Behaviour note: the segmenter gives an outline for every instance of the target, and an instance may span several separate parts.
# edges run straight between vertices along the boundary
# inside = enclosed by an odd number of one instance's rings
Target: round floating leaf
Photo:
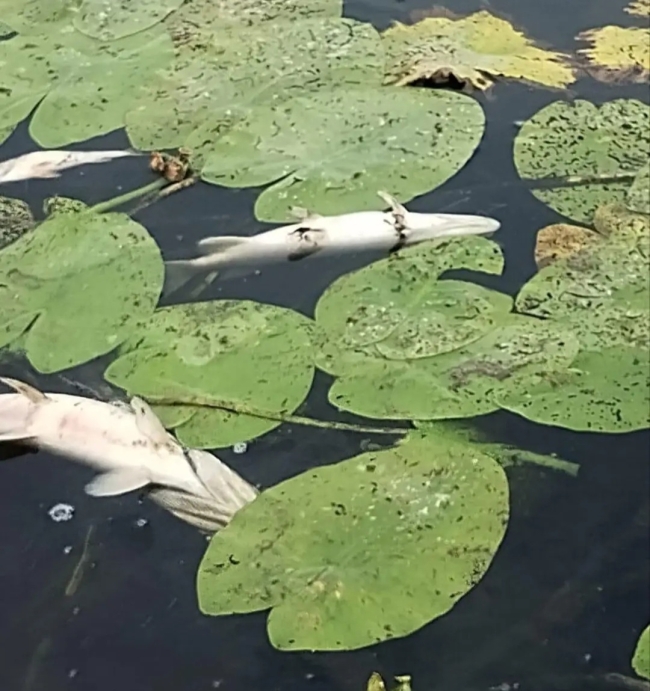
[[[393,362],[379,359],[357,363],[356,373],[337,379],[329,391],[329,399],[336,407],[364,416],[382,419],[445,419],[471,417],[498,410],[497,395],[500,391],[525,391],[531,378],[565,368],[573,361],[580,348],[576,337],[565,327],[528,318],[502,314],[500,323],[481,338],[462,348],[434,357]]]
[[[484,129],[484,114],[479,104],[466,96],[453,92],[379,87],[377,88],[333,91],[257,108],[216,142],[203,170],[203,177],[206,181],[231,187],[244,187],[275,183],[258,198],[255,208],[257,219],[269,221],[289,220],[292,205],[328,214],[383,208],[376,190],[386,189],[405,202],[444,183],[466,163],[478,145]]]
[[[450,74],[462,83],[468,83],[478,89],[488,89],[497,77],[505,77],[525,80],[548,86],[563,87],[574,81],[574,74],[565,55],[536,48],[531,41],[509,23],[483,10],[466,17],[454,19],[443,17],[426,18],[410,27],[398,23],[383,33],[382,37],[387,56],[387,80],[403,85],[421,80],[446,81]]]
[[[499,274],[503,267],[503,257],[497,244],[482,237],[467,237],[422,244],[343,276],[328,287],[314,308],[320,349],[316,356],[318,368],[337,375],[356,373],[359,364],[368,359],[406,360],[432,356],[457,348],[478,338],[494,324],[494,314],[509,311],[513,302],[508,296],[465,282],[435,280],[449,268],[464,268]]]
[[[640,27],[625,28],[611,25],[586,31],[578,35],[576,39],[590,43],[590,47],[581,49],[577,52],[586,57],[590,65],[597,69],[590,71],[593,76],[602,81],[618,81],[622,79],[642,83],[646,83],[650,75],[650,28]]]
[[[632,666],[635,672],[641,677],[648,679],[650,679],[650,626],[648,626],[642,633],[638,641],[637,646],[632,661]]]
[[[36,223],[34,219],[28,204],[22,200],[3,196],[0,199],[0,250],[18,239],[28,231],[33,228]]]
[[[37,370],[47,373],[73,367],[112,350],[131,335],[154,310],[162,286],[164,269],[158,246],[144,228],[124,214],[114,213],[100,215],[87,212],[69,214],[57,213],[0,252],[0,347],[10,343],[27,330],[25,348],[28,359]]]
[[[0,65],[3,71],[3,88],[0,94],[0,132],[6,137],[17,123],[24,119],[39,102],[30,124],[30,135],[43,147],[59,147],[106,133],[123,126],[125,113],[137,99],[141,87],[149,81],[156,70],[166,66],[173,56],[171,38],[157,29],[109,43],[101,43],[71,29],[68,25],[55,24],[45,33],[34,35],[19,35],[0,43]]]
[[[224,401],[245,408],[277,414],[291,412],[301,404],[310,389],[314,370],[309,334],[311,322],[297,312],[276,306],[247,301],[219,300],[208,302],[177,305],[157,310],[132,341],[124,345],[120,357],[109,366],[105,373],[106,380],[134,394],[175,400],[179,395],[199,402],[204,399]],[[156,406],[166,424],[176,428],[177,435],[187,446],[205,448],[223,447],[254,438],[278,426],[279,421],[213,408],[184,405]]]
[[[622,202],[637,173],[647,164],[650,147],[650,107],[637,100],[621,99],[608,102],[599,107],[582,99],[571,103],[557,101],[540,110],[521,127],[514,144],[514,159],[519,175],[535,182],[548,182],[549,188],[532,190],[535,196],[558,212],[575,220],[590,223],[597,207],[603,204]]]
[[[577,431],[616,433],[648,428],[650,424],[650,364],[647,348],[610,348],[594,352],[582,351],[571,365],[570,370],[565,368],[557,372],[545,372],[528,380],[526,388],[497,393],[497,399],[500,406],[539,423],[559,426]]]
[[[585,350],[598,350],[622,346],[637,348],[648,347],[648,335],[650,331],[650,258],[648,252],[648,241],[650,237],[650,217],[624,213],[618,217],[620,227],[615,227],[615,218],[610,216],[608,226],[604,213],[599,217],[603,224],[600,228],[610,237],[587,246],[564,259],[559,259],[536,274],[521,290],[515,300],[518,311],[538,317],[555,319],[569,325],[578,336]]]
[[[121,0],[83,0],[74,19],[74,26],[80,31],[94,38],[104,41],[111,41],[149,29],[183,4],[184,0],[139,0],[135,2],[125,2]]]
[[[371,25],[337,18],[317,18],[290,22],[264,24],[244,29],[237,25],[211,30],[206,37],[203,23],[198,37],[193,34],[175,34],[178,50],[176,59],[170,68],[158,74],[127,119],[127,132],[131,141],[140,149],[168,148],[185,145],[192,151],[194,168],[200,169],[204,152],[209,152],[214,142],[230,124],[245,116],[255,104],[274,102],[337,85],[381,84],[384,60],[379,35]]]
[[[573,255],[585,247],[599,241],[600,237],[589,229],[569,224],[560,223],[547,226],[539,230],[536,237],[535,254],[535,260],[538,268],[540,269],[556,261]]]
[[[480,580],[487,569],[503,537],[508,518],[509,505],[507,480],[500,465],[471,446],[442,437],[413,437],[394,449],[365,453],[338,464],[309,471],[263,492],[256,500],[236,514],[229,526],[214,536],[200,566],[197,581],[200,609],[210,615],[248,612],[272,608],[268,622],[269,637],[273,646],[285,650],[328,650],[355,649],[391,638],[406,636],[447,611]]]

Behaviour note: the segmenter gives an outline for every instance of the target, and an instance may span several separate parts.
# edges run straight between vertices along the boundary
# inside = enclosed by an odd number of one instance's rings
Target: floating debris
[[[55,522],[65,522],[70,520],[73,518],[75,510],[71,504],[59,503],[50,508],[48,512],[51,519]]]

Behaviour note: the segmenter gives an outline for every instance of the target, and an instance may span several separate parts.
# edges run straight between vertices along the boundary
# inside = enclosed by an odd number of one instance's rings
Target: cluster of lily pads
[[[308,395],[316,368],[333,376],[328,398],[337,408],[376,419],[413,422],[402,443],[302,474],[264,492],[211,541],[198,573],[199,607],[209,615],[270,609],[268,628],[271,642],[280,649],[349,649],[408,634],[449,610],[485,574],[506,530],[509,508],[509,485],[496,449],[468,438],[454,422],[504,408],[539,423],[572,429],[621,433],[648,427],[650,272],[650,107],[634,100],[613,100],[599,107],[586,101],[551,103],[525,122],[515,140],[514,160],[523,184],[543,203],[577,224],[540,230],[537,273],[513,296],[444,276],[458,268],[499,275],[505,261],[497,242],[483,238],[458,238],[411,248],[340,278],[321,295],[312,320],[287,308],[243,300],[218,300],[158,307],[165,265],[153,236],[125,213],[102,213],[74,200],[50,199],[38,224],[24,202],[4,198],[0,210],[0,346],[20,350],[37,371],[52,374],[112,353],[104,377],[115,386],[153,401],[160,417],[186,445],[213,449],[260,437],[296,412]],[[563,87],[576,77],[568,56],[539,50],[509,24],[482,11],[463,19],[432,17],[410,27],[398,25],[380,35],[371,25],[341,18],[341,2],[182,0],[114,4],[105,0],[0,0],[8,38],[0,43],[5,90],[0,90],[0,129],[5,135],[34,109],[30,134],[44,146],[59,146],[124,126],[137,148],[190,147],[194,165],[205,181],[233,187],[271,185],[257,198],[257,218],[282,221],[293,204],[326,214],[377,207],[376,189],[387,189],[403,202],[443,184],[469,160],[483,135],[484,115],[478,102],[463,94],[405,86],[420,79],[443,80],[446,70],[478,88],[488,88],[490,73]],[[635,665],[647,668],[640,641]],[[588,58],[596,62],[600,33]],[[608,69],[625,69],[609,57]]]
[[[187,147],[192,153],[192,166],[206,182],[233,187],[271,185],[260,194],[255,210],[259,220],[284,221],[293,205],[329,213],[378,208],[376,189],[389,189],[404,201],[437,187],[461,168],[478,145],[484,129],[483,111],[475,101],[458,93],[399,87],[425,79],[444,82],[450,76],[482,90],[499,77],[522,79],[545,86],[564,87],[576,80],[579,70],[598,65],[618,76],[647,77],[650,71],[647,49],[650,32],[646,27],[605,27],[578,38],[593,43],[582,58],[538,48],[508,22],[483,11],[465,17],[431,16],[411,26],[397,25],[380,34],[370,24],[342,18],[342,0],[171,0],[131,3],[103,0],[1,0],[0,9],[10,37],[0,43],[0,62],[3,66],[0,96],[0,140],[34,109],[29,134],[43,147],[59,147],[125,126],[132,145],[141,150]],[[643,15],[642,1],[629,6],[632,13]]]

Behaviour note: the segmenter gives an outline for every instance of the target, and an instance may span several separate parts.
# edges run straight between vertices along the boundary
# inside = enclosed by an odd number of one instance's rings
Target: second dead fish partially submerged
[[[62,171],[74,167],[86,164],[102,163],[119,158],[142,155],[136,152],[125,150],[86,151],[46,150],[28,153],[6,161],[0,162],[0,183],[4,183],[32,179],[46,179],[59,177]]]
[[[258,491],[208,451],[185,448],[167,432],[148,405],[140,399],[133,398],[130,404],[117,405],[79,396],[42,392],[20,381],[0,377],[0,381],[16,392],[0,394],[0,442],[18,443],[66,457],[101,471],[86,487],[86,492],[94,496],[112,496],[151,486],[152,499],[188,522],[199,525],[192,517],[198,512],[202,528],[215,529],[227,523],[234,513],[256,497]]]
[[[390,211],[367,211],[331,216],[322,216],[299,210],[302,217],[298,222],[273,229],[251,237],[223,236],[203,239],[198,244],[198,249],[204,255],[199,258],[166,262],[165,294],[173,293],[199,273],[213,274],[235,270],[239,274],[269,263],[299,260],[316,254],[325,255],[376,249],[395,250],[438,238],[493,233],[500,227],[499,221],[488,217],[473,215],[410,212],[387,193],[378,193],[390,207]]]

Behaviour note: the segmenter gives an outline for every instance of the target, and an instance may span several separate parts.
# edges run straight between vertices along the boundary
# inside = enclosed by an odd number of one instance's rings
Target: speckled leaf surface
[[[607,218],[601,213],[599,225],[603,233],[609,236],[545,267],[523,286],[516,299],[516,307],[521,312],[539,317],[555,319],[569,325],[578,336],[585,350],[598,350],[622,346],[637,348],[647,347],[650,333],[650,258],[648,252],[648,244],[650,237],[650,217],[634,214],[618,215],[619,226],[613,216]]]
[[[471,417],[498,410],[497,395],[500,391],[525,390],[530,378],[536,379],[540,374],[568,367],[578,353],[579,345],[575,336],[566,327],[502,313],[501,321],[481,338],[463,347],[435,357],[393,363],[378,359],[357,364],[356,373],[338,378],[330,388],[329,399],[338,408],[369,417],[384,419],[446,419]]]
[[[319,348],[316,357],[318,367],[335,375],[352,374],[362,361],[375,359],[402,360],[432,356],[452,350],[476,339],[494,324],[494,314],[508,311],[513,303],[508,296],[474,285],[458,281],[435,281],[443,272],[451,268],[464,268],[500,274],[503,266],[503,257],[498,244],[481,237],[467,237],[422,244],[343,276],[331,284],[322,295],[315,308],[316,331]]]
[[[642,167],[635,177],[633,182],[628,191],[626,201],[626,207],[631,211],[644,214],[650,214],[650,162]]]
[[[159,396],[172,399],[180,394],[186,397],[203,396],[277,414],[291,412],[301,404],[310,389],[314,371],[310,340],[310,320],[291,310],[271,305],[247,301],[218,300],[207,302],[177,305],[157,310],[138,336],[124,345],[118,358],[106,370],[105,379],[128,391],[130,395]],[[217,448],[252,439],[278,426],[278,421],[211,408],[183,405],[179,406],[155,406],[166,424],[175,428],[178,437],[190,447]]]
[[[650,625],[644,629],[639,638],[632,660],[632,667],[637,674],[642,677],[650,680]]]
[[[19,35],[0,43],[0,66],[3,76],[3,88],[0,94],[0,131],[6,135],[38,105],[30,123],[30,134],[40,146],[55,148],[107,133],[123,126],[126,112],[138,98],[140,87],[149,81],[156,70],[165,66],[172,59],[172,43],[168,35],[156,29],[109,43],[98,42],[72,29],[67,24],[55,24],[45,33],[24,36]]]
[[[381,83],[384,60],[378,33],[368,24],[337,18],[315,18],[299,21],[261,24],[244,30],[238,25],[208,30],[203,24],[197,35],[188,29],[187,33],[173,33],[178,53],[173,65],[153,79],[145,94],[127,117],[127,132],[132,143],[141,150],[185,145],[193,152],[193,164],[198,170],[217,139],[231,124],[247,114],[255,105],[282,100],[339,85],[369,85]]]
[[[589,183],[550,189],[534,189],[532,193],[551,208],[576,221],[591,223],[597,206],[610,203],[623,202],[636,174],[647,164],[650,147],[650,106],[634,99],[617,99],[598,106],[583,100],[568,103],[557,101],[540,110],[521,127],[514,144],[514,161],[520,177],[536,181],[577,176]]]
[[[258,108],[218,140],[206,162],[202,176],[206,181],[230,187],[249,187],[273,183],[258,198],[254,211],[259,220],[282,222],[291,218],[290,207],[297,206],[314,210],[324,215],[384,208],[376,190],[385,189],[404,202],[441,185],[464,166],[480,142],[485,122],[483,111],[476,101],[459,93],[394,87],[378,87],[335,90]]]
[[[497,399],[501,407],[543,424],[559,426],[577,431],[614,433],[645,429],[650,426],[650,361],[647,348],[626,348],[618,347],[592,351],[581,351],[569,369],[563,369],[557,372],[546,372],[534,378],[530,378],[525,389],[497,393]]]
[[[650,75],[650,27],[625,27],[610,25],[593,29],[583,32],[577,36],[578,40],[588,43],[588,47],[580,49],[578,53],[584,55],[590,65],[598,69],[591,71],[592,75],[603,81],[621,80],[646,83]]]
[[[112,350],[131,335],[154,310],[163,281],[163,264],[157,245],[144,228],[124,214],[113,213],[101,215],[89,213],[55,214],[0,252],[0,347],[9,344],[28,330],[24,341],[27,358],[37,370],[45,373],[59,371],[85,362]]]
[[[83,0],[74,19],[74,26],[80,31],[94,38],[104,41],[111,41],[146,30],[160,22],[173,11],[181,7],[185,0],[139,0],[135,2],[128,0]]]
[[[407,635],[445,613],[483,577],[503,537],[509,514],[508,486],[504,471],[494,460],[467,444],[416,434],[394,449],[365,453],[335,465],[313,469],[265,491],[255,501],[237,513],[229,525],[214,536],[200,566],[197,581],[199,606],[205,614],[217,615],[271,609],[267,628],[272,645],[283,650],[349,650]]]
[[[22,200],[14,198],[1,196],[0,199],[0,250],[15,241],[29,230],[33,228],[36,222],[34,219],[28,204]]]
[[[488,89],[498,77],[521,79],[547,86],[563,87],[573,82],[575,78],[566,55],[541,49],[508,22],[485,11],[480,11],[463,18],[436,17],[424,19],[410,26],[397,23],[381,35],[387,55],[387,80],[402,85],[422,79],[445,79],[451,72],[461,83],[466,82],[478,89]]]

